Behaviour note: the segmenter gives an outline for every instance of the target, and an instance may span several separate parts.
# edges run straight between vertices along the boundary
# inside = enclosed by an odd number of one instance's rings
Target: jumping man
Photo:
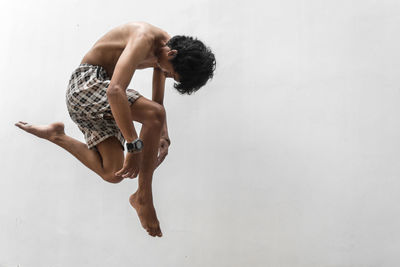
[[[66,150],[106,181],[117,184],[125,178],[135,178],[139,175],[138,190],[128,199],[137,212],[142,225],[151,236],[162,236],[162,234],[153,204],[152,189],[153,172],[163,161],[168,153],[168,148],[171,143],[168,134],[166,115],[163,103],[166,78],[173,78],[176,82],[173,86],[182,94],[191,94],[203,86],[213,75],[216,65],[214,54],[199,40],[186,36],[171,36],[163,30],[145,22],[132,22],[114,28],[99,39],[84,57],[71,76],[66,93],[66,102],[69,114],[84,135],[85,144],[65,134],[63,122],[58,122],[47,125],[32,125],[21,121],[14,124],[27,132],[50,141]],[[132,89],[127,88],[136,69],[153,68],[152,89],[152,101]],[[133,124],[133,121],[141,122],[142,126],[139,138]],[[127,152],[124,157],[125,140]]]

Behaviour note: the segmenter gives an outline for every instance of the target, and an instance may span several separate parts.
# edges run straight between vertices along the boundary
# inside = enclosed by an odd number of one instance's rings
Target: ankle
[[[64,134],[55,134],[51,136],[47,139],[50,141],[57,144],[58,143],[62,142],[63,140],[64,142],[64,138],[66,135]]]
[[[136,201],[140,204],[144,204],[151,203],[153,202],[151,190],[150,192],[141,190],[139,190],[135,193],[136,197]]]

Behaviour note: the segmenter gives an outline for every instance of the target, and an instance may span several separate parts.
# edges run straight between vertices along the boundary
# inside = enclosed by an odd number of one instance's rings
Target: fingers
[[[162,155],[164,156],[160,156],[157,161],[157,167],[163,162],[166,156],[167,155]]]
[[[162,162],[161,157],[158,157],[156,165],[156,168],[159,167],[159,166]]]
[[[158,158],[157,159],[157,163],[156,167],[158,167],[164,160],[168,154],[168,152],[164,151],[166,152],[160,153],[160,154]]]
[[[138,176],[140,169],[141,161],[141,153],[128,153],[126,154],[124,162],[123,167],[121,170],[116,172],[115,175],[120,176],[124,178],[135,178]]]
[[[126,173],[126,168],[125,165],[122,169],[115,173],[116,176],[121,176]]]
[[[139,172],[139,170],[132,169],[126,172],[126,173],[121,176],[124,178],[136,178]]]
[[[121,170],[115,173],[116,176],[120,176],[124,178],[128,177],[127,176],[131,171],[131,169],[126,167],[125,165]]]
[[[160,155],[157,159],[156,165],[156,169],[161,163],[161,157]]]
[[[139,173],[139,171],[135,171],[135,172],[130,173],[127,177],[132,179],[137,177]]]
[[[139,173],[139,169],[138,169],[123,167],[121,170],[115,173],[116,176],[120,176],[124,178],[135,178],[137,177]]]
[[[168,149],[169,145],[167,141],[163,138],[161,138],[160,143],[159,151],[156,164],[156,168],[163,162],[165,158],[168,154]]]

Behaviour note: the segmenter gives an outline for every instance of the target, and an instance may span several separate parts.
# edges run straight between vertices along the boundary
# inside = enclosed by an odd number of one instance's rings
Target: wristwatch
[[[140,152],[142,149],[144,145],[142,140],[138,138],[137,139],[130,143],[127,142],[126,145],[127,151],[131,153]]]

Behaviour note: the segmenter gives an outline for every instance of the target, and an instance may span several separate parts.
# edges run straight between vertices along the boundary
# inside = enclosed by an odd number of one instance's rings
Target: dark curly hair
[[[214,54],[211,52],[210,48],[205,46],[201,41],[193,37],[177,35],[172,37],[166,44],[169,47],[178,51],[177,55],[171,60],[174,70],[180,75],[180,82],[174,84],[174,88],[178,90],[182,94],[187,94],[189,95],[196,91],[206,84],[209,79],[212,78],[216,67],[216,62]]]

